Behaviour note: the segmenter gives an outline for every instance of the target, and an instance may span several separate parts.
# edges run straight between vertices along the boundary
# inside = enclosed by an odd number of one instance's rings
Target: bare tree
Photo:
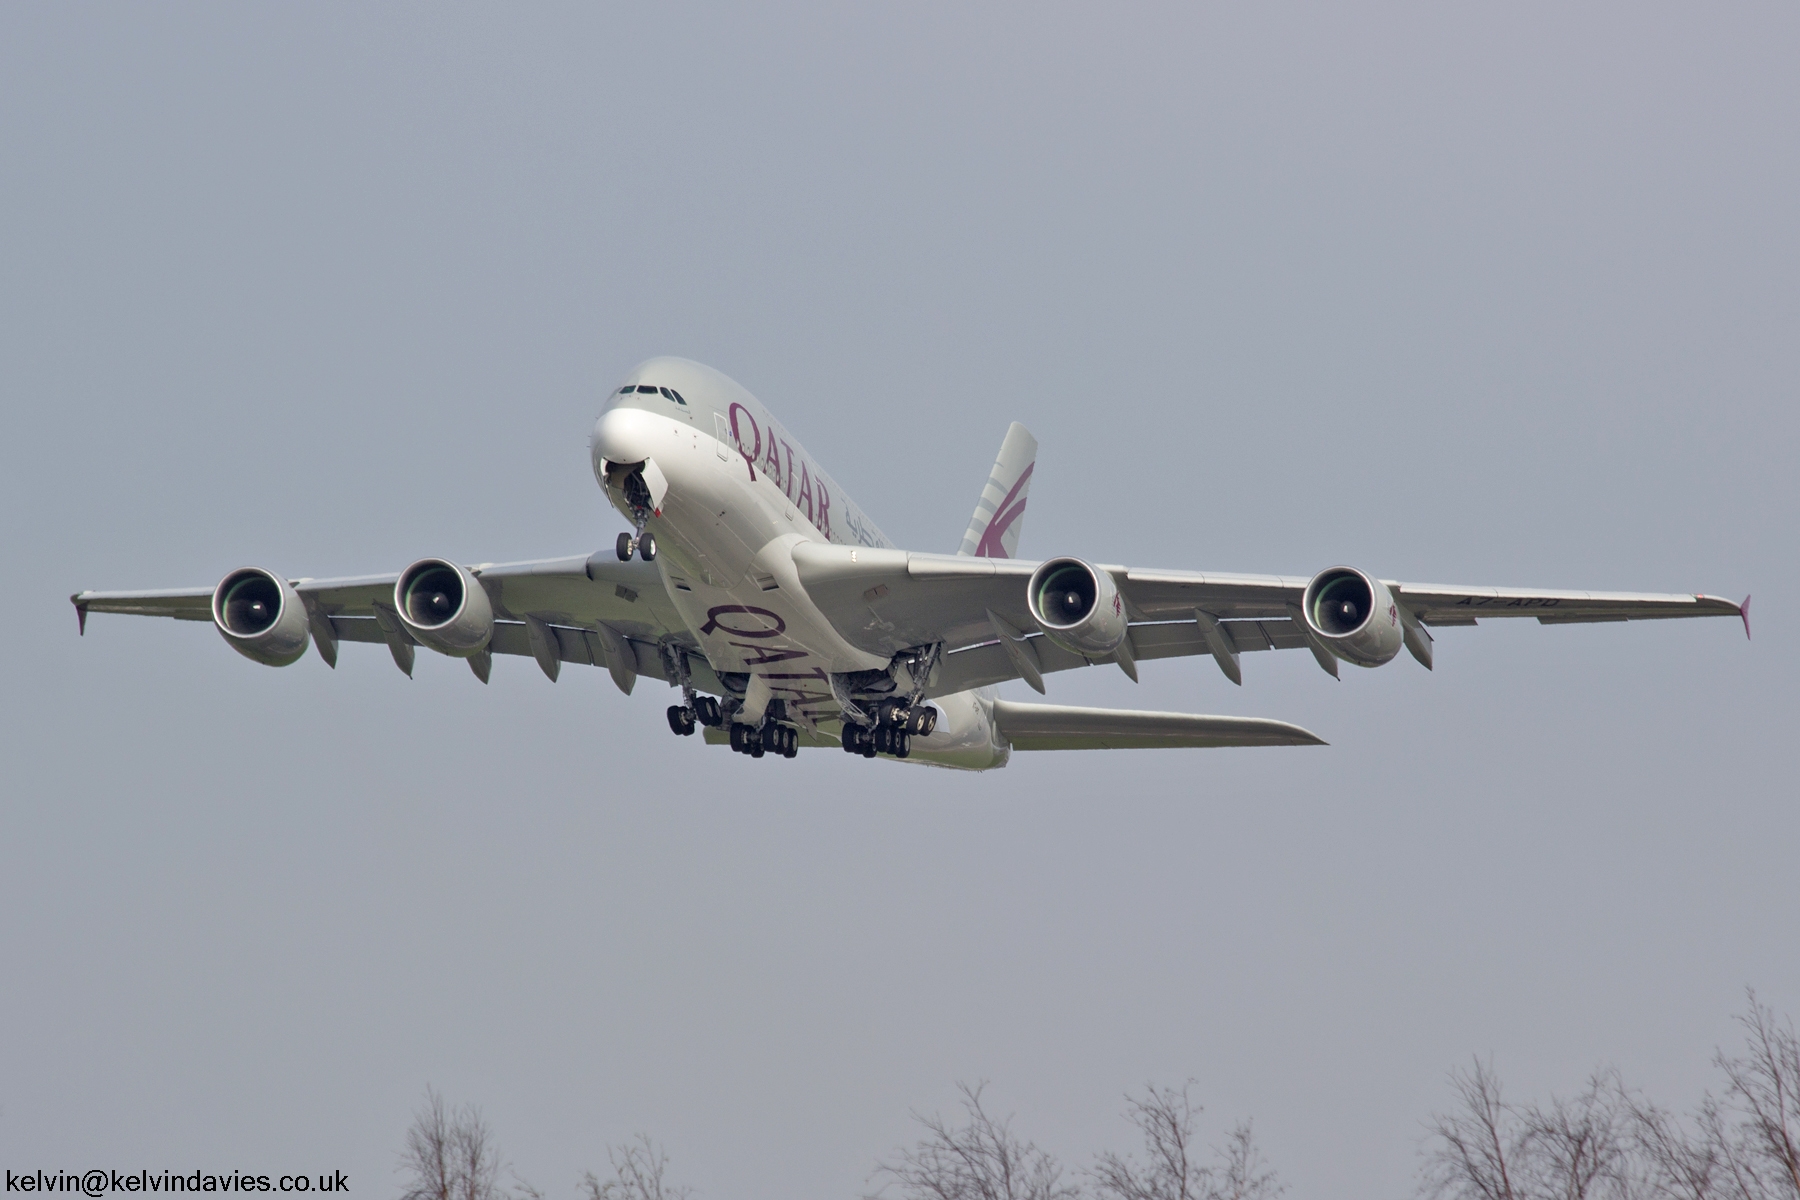
[[[1724,1099],[1708,1094],[1688,1122],[1647,1101],[1634,1097],[1630,1115],[1633,1146],[1644,1195],[1661,1200],[1800,1200],[1800,1046],[1791,1023],[1783,1023],[1749,991],[1746,1011],[1737,1018],[1746,1035],[1745,1054],[1735,1057],[1717,1051],[1714,1060],[1727,1079]]]
[[[1658,1200],[1712,1200],[1725,1194],[1721,1150],[1727,1140],[1717,1103],[1708,1095],[1695,1117],[1692,1131],[1668,1112],[1641,1098],[1633,1098],[1630,1118],[1633,1147],[1642,1165],[1641,1178],[1643,1193]]]
[[[401,1170],[410,1177],[402,1200],[503,1200],[505,1194],[497,1182],[501,1162],[487,1125],[478,1109],[467,1105],[452,1110],[436,1090],[428,1088],[424,1105],[417,1112],[402,1153]]]
[[[1567,1100],[1553,1098],[1547,1107],[1532,1105],[1517,1110],[1524,1129],[1527,1150],[1520,1163],[1527,1195],[1567,1200],[1583,1197],[1632,1197],[1635,1179],[1628,1135],[1630,1105],[1616,1074],[1609,1070],[1593,1073],[1577,1096]]]
[[[1440,1200],[1626,1200],[1635,1193],[1628,1137],[1630,1103],[1611,1072],[1596,1072],[1573,1100],[1552,1099],[1548,1106],[1507,1104],[1490,1065],[1476,1060],[1469,1071],[1452,1072],[1451,1081],[1460,1102],[1457,1110],[1431,1119],[1422,1193]]]
[[[1180,1091],[1148,1085],[1142,1097],[1126,1095],[1127,1117],[1143,1135],[1146,1162],[1140,1165],[1134,1156],[1122,1157],[1109,1151],[1100,1155],[1088,1174],[1102,1200],[1273,1200],[1285,1190],[1261,1159],[1247,1121],[1229,1132],[1225,1146],[1213,1149],[1214,1165],[1203,1166],[1195,1161],[1195,1124],[1201,1108],[1191,1102],[1192,1079]]]
[[[664,1177],[668,1162],[666,1153],[645,1134],[639,1134],[635,1142],[609,1147],[608,1154],[615,1177],[602,1181],[592,1171],[585,1173],[580,1189],[589,1200],[687,1200],[691,1193],[690,1189],[666,1184]]]
[[[938,1114],[929,1117],[913,1114],[927,1134],[913,1148],[900,1150],[897,1160],[878,1164],[875,1176],[886,1176],[889,1184],[898,1184],[909,1200],[1079,1200],[1079,1189],[1061,1182],[1062,1169],[1049,1154],[1011,1133],[1010,1118],[998,1120],[987,1114],[980,1099],[986,1082],[973,1086],[958,1084],[968,1123],[955,1126]]]
[[[1725,1105],[1737,1120],[1730,1136],[1720,1138],[1735,1192],[1747,1198],[1782,1197],[1800,1200],[1800,1045],[1791,1020],[1784,1024],[1748,990],[1746,1012],[1738,1018],[1746,1033],[1746,1055],[1732,1058],[1719,1051],[1714,1060],[1729,1080]],[[1723,1134],[1726,1122],[1722,1119],[1715,1124]]]
[[[1728,1084],[1722,1098],[1708,1095],[1686,1121],[1624,1087],[1614,1071],[1597,1072],[1575,1099],[1525,1107],[1506,1103],[1490,1066],[1477,1061],[1471,1071],[1451,1074],[1460,1104],[1452,1113],[1435,1117],[1429,1129],[1423,1193],[1439,1200],[1800,1200],[1800,1045],[1791,1022],[1783,1023],[1750,992],[1747,1009],[1738,1019],[1746,1034],[1745,1051],[1736,1057],[1718,1051],[1714,1060]]]
[[[1460,1102],[1459,1110],[1432,1117],[1424,1192],[1435,1197],[1453,1197],[1457,1200],[1520,1200],[1512,1178],[1518,1151],[1499,1083],[1490,1066],[1476,1059],[1470,1072],[1453,1071],[1449,1079]]]

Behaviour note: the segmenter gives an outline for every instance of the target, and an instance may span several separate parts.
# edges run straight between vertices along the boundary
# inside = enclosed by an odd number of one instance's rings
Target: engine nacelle
[[[285,667],[304,655],[310,640],[307,611],[294,588],[286,579],[263,569],[247,567],[229,573],[214,590],[211,605],[212,619],[229,645],[248,658],[266,665]]]
[[[1394,659],[1404,644],[1404,631],[1397,606],[1389,590],[1379,581],[1351,567],[1334,567],[1316,575],[1306,588],[1301,605],[1304,618],[1312,634],[1339,659],[1363,667],[1378,667]]]
[[[1031,616],[1051,641],[1070,652],[1091,659],[1103,659],[1116,652],[1126,636],[1128,621],[1121,598],[1111,576],[1076,558],[1059,558],[1046,561],[1035,570],[1028,583],[1027,601]]]
[[[474,656],[488,646],[494,627],[493,609],[486,592],[471,573],[459,565],[440,559],[421,559],[402,572],[395,585],[394,603],[404,627],[419,643],[449,656],[465,658]]]

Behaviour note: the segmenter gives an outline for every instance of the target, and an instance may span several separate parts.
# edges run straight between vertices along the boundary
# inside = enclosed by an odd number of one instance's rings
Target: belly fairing
[[[941,713],[937,729],[928,737],[913,738],[910,761],[969,770],[986,770],[1005,766],[1010,758],[1010,746],[999,739],[992,718],[993,688],[986,688],[938,697],[931,701]]]

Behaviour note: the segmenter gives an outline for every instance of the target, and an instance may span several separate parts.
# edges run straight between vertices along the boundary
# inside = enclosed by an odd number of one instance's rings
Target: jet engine
[[[395,585],[394,604],[408,633],[421,644],[451,657],[471,658],[487,647],[495,627],[492,606],[484,589],[467,569],[442,559],[421,559],[402,572]]]
[[[1128,621],[1121,598],[1111,576],[1076,558],[1059,558],[1046,561],[1035,570],[1028,583],[1027,600],[1030,614],[1048,638],[1060,647],[1087,659],[1103,659],[1117,651],[1126,635]]]
[[[1404,632],[1396,604],[1389,590],[1380,582],[1351,567],[1335,567],[1317,574],[1306,587],[1300,608],[1311,634],[1338,658],[1362,667],[1378,667],[1394,659],[1403,645]]]
[[[229,573],[214,590],[211,605],[212,619],[229,645],[248,658],[266,665],[286,666],[303,656],[309,643],[308,615],[296,591],[284,578],[262,569],[247,567]]]

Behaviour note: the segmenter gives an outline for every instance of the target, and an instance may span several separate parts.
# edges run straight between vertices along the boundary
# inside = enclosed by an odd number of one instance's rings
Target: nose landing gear
[[[642,532],[636,536],[628,532],[621,532],[616,540],[615,553],[620,561],[629,561],[636,552],[645,562],[654,561],[657,551],[656,539],[652,533]]]

